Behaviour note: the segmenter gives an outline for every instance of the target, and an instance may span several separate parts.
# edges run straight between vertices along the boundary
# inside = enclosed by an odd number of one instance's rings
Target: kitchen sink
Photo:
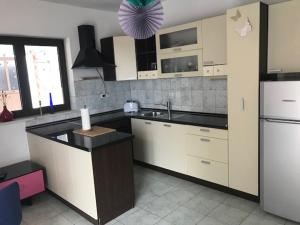
[[[164,115],[164,113],[162,112],[157,111],[154,111],[150,112],[146,112],[141,114],[141,116],[150,117],[158,117]]]

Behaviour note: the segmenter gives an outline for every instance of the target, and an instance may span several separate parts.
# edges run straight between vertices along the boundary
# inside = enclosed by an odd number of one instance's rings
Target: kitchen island
[[[132,157],[132,141],[133,137],[130,133],[114,132],[91,138],[73,133],[74,130],[80,128],[80,124],[68,121],[35,128],[28,129],[28,137],[31,160],[38,163],[46,168],[47,179],[46,184],[49,191],[94,224],[104,224],[108,222],[134,207],[134,189]]]

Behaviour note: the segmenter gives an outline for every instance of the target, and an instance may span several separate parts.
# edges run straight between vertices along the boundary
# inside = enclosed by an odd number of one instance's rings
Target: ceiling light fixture
[[[154,35],[157,30],[162,26],[163,22],[163,8],[160,0],[123,0],[119,10],[119,22],[124,32],[128,35],[136,39],[146,39]]]

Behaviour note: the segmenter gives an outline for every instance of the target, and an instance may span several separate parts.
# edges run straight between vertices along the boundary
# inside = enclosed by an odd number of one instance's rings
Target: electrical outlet
[[[109,97],[109,94],[104,94],[106,93],[100,95],[101,98],[105,98]]]

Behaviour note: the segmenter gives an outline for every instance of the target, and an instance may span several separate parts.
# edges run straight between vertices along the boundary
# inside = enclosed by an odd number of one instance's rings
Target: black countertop
[[[62,121],[55,123],[26,128],[28,132],[64,144],[90,152],[101,147],[133,138],[132,134],[120,132],[114,132],[92,138],[73,133],[74,130],[81,128],[81,122],[80,118],[75,118],[77,119]],[[104,123],[125,118],[133,118],[173,123],[206,127],[220,129],[227,129],[227,116],[222,114],[208,114],[180,112],[173,112],[171,120],[168,117],[167,112],[163,111],[163,115],[157,117],[147,116],[143,116],[143,113],[150,111],[146,109],[138,113],[125,113],[121,111],[116,111],[95,115],[91,117],[91,121],[92,125],[100,125]]]

